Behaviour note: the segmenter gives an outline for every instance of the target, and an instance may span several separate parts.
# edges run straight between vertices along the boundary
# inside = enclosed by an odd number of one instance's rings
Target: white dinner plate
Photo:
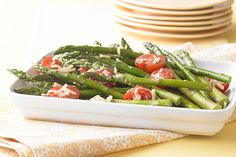
[[[119,1],[115,1],[114,4],[118,6],[125,7],[123,8],[131,9],[136,11],[140,11],[142,12],[155,14],[170,15],[183,15],[187,16],[192,15],[199,15],[212,13],[223,10],[228,9],[230,8],[232,3],[227,4],[216,7],[204,9],[198,10],[183,11],[165,10],[161,10],[149,8],[146,8],[129,4],[124,2]]]
[[[115,21],[121,24],[126,25],[131,27],[135,27],[141,29],[147,29],[160,31],[173,32],[188,32],[193,33],[197,31],[202,31],[211,30],[223,27],[228,25],[231,24],[231,20],[228,20],[222,23],[220,23],[204,26],[168,26],[154,25],[139,23],[134,22],[126,20],[117,17],[116,16]]]
[[[213,7],[217,7],[228,3],[232,3],[232,0],[119,0],[127,3],[143,7],[148,7],[157,9],[170,10],[192,10],[208,8]]]
[[[212,13],[200,15],[184,16],[168,15],[154,14],[142,12],[136,11],[131,9],[127,9],[122,7],[116,6],[116,8],[114,11],[116,15],[120,15],[127,16],[140,19],[154,20],[169,21],[192,21],[201,20],[205,20],[222,17],[223,16],[227,16],[232,15],[232,9],[227,9],[220,11]]]
[[[154,20],[150,20],[135,18],[127,16],[126,16],[119,14],[114,15],[121,19],[132,22],[136,23],[145,24],[156,25],[173,26],[200,26],[207,25],[218,24],[226,22],[232,19],[232,17],[231,15],[227,16],[223,16],[219,18],[210,19],[206,20],[192,21],[166,21]]]
[[[131,33],[138,34],[136,35],[149,36],[159,38],[164,38],[181,39],[192,39],[205,38],[214,36],[219,35],[227,31],[231,28],[231,25],[226,26],[218,29],[206,31],[198,32],[189,34],[187,33],[180,33],[166,32],[156,31],[145,29],[140,29],[136,27],[131,27],[126,25],[120,24],[117,25],[120,30]]]

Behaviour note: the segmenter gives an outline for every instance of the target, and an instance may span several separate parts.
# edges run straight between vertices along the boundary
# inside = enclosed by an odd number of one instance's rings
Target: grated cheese
[[[154,59],[152,63],[155,64],[159,63],[160,61],[160,57],[155,56],[157,55],[152,55],[154,56]]]
[[[152,89],[151,92],[152,96],[152,100],[155,100],[156,98],[156,94],[155,89]]]
[[[121,59],[120,61],[117,57],[116,60],[117,62],[121,62]]]
[[[101,54],[98,56],[105,58],[111,58],[111,56],[102,54]]]
[[[222,90],[224,90],[224,87],[219,81],[215,80],[214,79],[213,84]]]
[[[163,68],[161,68],[158,72],[153,75],[152,76],[153,80],[154,79],[164,78],[159,74],[163,71]]]
[[[104,74],[106,76],[110,76],[112,74],[107,70],[105,68],[102,72],[102,74]]]
[[[98,101],[111,102],[111,101],[113,98],[110,94],[106,99],[100,96],[101,95],[97,95],[93,97],[89,100],[94,101]]]
[[[118,73],[117,68],[116,67],[112,68],[114,69],[114,74],[117,75]]]
[[[58,90],[50,90],[46,93],[48,94],[42,94],[45,95],[49,95],[49,93],[53,93],[57,95],[59,96],[57,97],[62,97],[70,95],[76,95],[76,92],[73,91],[66,87],[69,87],[67,86],[69,85],[65,84]]]
[[[121,53],[121,47],[117,47],[117,54],[120,55]]]
[[[52,61],[50,65],[52,67],[53,65],[57,65],[55,63],[56,60],[58,60],[58,57],[56,55],[52,57]]]
[[[138,88],[135,88],[134,91],[134,98],[132,99],[137,100],[141,100],[141,96],[138,92]]]
[[[91,68],[86,72],[95,72],[96,70],[92,68]]]
[[[145,58],[137,58],[136,61],[138,63],[142,63],[148,60]]]
[[[66,67],[56,66],[51,67],[53,68],[57,68],[54,70],[64,73],[73,72],[77,69],[73,67],[75,66],[72,65],[70,65]]]

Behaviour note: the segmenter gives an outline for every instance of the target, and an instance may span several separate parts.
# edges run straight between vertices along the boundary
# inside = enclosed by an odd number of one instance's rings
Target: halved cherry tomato
[[[62,86],[63,85],[58,84],[57,85],[50,89],[47,93],[48,94],[43,95],[46,96],[53,97],[64,98],[79,99],[80,95],[80,92],[75,86],[69,85],[66,84]]]
[[[139,68],[149,73],[151,73],[156,70],[160,68],[163,68],[165,66],[166,58],[164,56],[157,54],[144,54],[140,56],[135,59],[135,65]]]
[[[81,74],[88,71],[90,68],[88,67],[80,67],[79,70],[80,74]]]
[[[60,65],[60,61],[58,59],[54,58],[55,57],[51,55],[49,56],[42,57],[44,58],[41,60],[41,65],[46,67],[51,68],[55,65]]]
[[[173,79],[174,77],[174,71],[172,69],[168,68],[162,68],[158,69],[152,72],[150,78],[155,79],[162,78],[169,79]]]
[[[207,80],[211,83],[219,90],[223,93],[226,93],[227,89],[228,91],[229,85],[228,83],[227,83],[212,79],[213,78],[207,78]]]
[[[132,88],[126,92],[123,96],[123,99],[128,100],[151,100],[152,98],[152,94],[151,90],[148,89],[140,86],[139,86]]]

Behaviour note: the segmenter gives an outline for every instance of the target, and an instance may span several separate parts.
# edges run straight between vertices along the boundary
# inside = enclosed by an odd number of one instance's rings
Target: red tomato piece
[[[52,97],[64,98],[79,99],[80,95],[80,91],[74,86],[65,84],[66,85],[61,86],[63,85],[58,84],[56,85],[47,92],[48,93],[43,96],[47,96]]]
[[[80,67],[79,70],[80,74],[81,74],[88,71],[90,68],[88,67]]]
[[[155,79],[162,78],[169,79],[173,79],[174,77],[174,71],[172,69],[168,68],[162,68],[158,69],[152,72],[150,78]]]
[[[151,90],[148,89],[143,87],[138,86],[133,88],[132,88],[126,92],[123,96],[123,99],[126,100],[151,100],[152,98],[152,94]]]
[[[227,89],[228,91],[229,85],[228,83],[227,83],[212,79],[213,78],[207,78],[208,81],[214,85],[217,89],[223,93],[226,93]]]
[[[140,56],[135,59],[135,65],[139,68],[149,73],[151,73],[156,70],[164,67],[166,62],[166,58],[164,56],[157,54],[144,54]]]
[[[95,71],[95,73],[96,73],[103,76],[113,76],[114,74],[114,72],[113,71],[109,69],[102,68]]]
[[[43,57],[42,61],[41,59],[41,65],[46,67],[51,68],[55,65],[59,65],[60,67],[60,61],[56,58],[53,56],[52,55],[48,56]]]

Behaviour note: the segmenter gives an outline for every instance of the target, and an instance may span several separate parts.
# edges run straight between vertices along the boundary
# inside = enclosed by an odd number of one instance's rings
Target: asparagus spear
[[[164,99],[169,99],[177,106],[179,106],[182,102],[182,98],[180,96],[168,91],[155,86],[150,87],[155,90],[156,95]]]
[[[98,80],[103,82],[106,81],[110,81],[118,83],[125,84],[132,86],[136,86],[132,83],[134,82],[126,81],[128,80],[117,79],[114,77],[108,77],[102,76],[92,72],[87,72],[84,74],[96,80]],[[162,98],[170,99],[178,106],[181,102],[181,97],[177,95],[162,89],[155,86],[151,86],[155,91],[158,96]],[[150,86],[145,85],[149,88],[150,88]]]
[[[121,47],[125,49],[130,50],[132,51],[131,47],[129,45],[123,37],[121,39]]]
[[[22,94],[35,95],[39,95],[39,96],[43,93],[47,93],[47,92],[51,87],[52,89],[52,85],[45,87],[38,86],[26,87],[24,87],[16,89],[13,90],[16,92]]]
[[[178,57],[186,62],[186,64],[188,64],[192,66],[193,65],[195,66],[194,62],[193,61],[192,62],[190,57],[189,55],[185,53],[183,55],[180,51],[176,51],[175,53],[177,57]],[[207,98],[210,98],[207,93],[206,91],[201,91],[203,90],[199,91],[201,94]],[[202,82],[199,78],[198,76],[197,76],[193,78],[195,80],[193,81]],[[190,72],[188,70],[188,74],[190,74],[191,76],[195,76]],[[185,66],[185,64],[184,66],[181,62],[181,67],[184,67],[184,69],[186,69]],[[176,57],[175,59],[178,61],[178,60]],[[174,62],[175,64],[176,66],[176,62]]]
[[[221,107],[221,105],[217,104],[212,101],[208,99],[202,95],[197,91],[185,88],[178,88],[179,90],[180,91],[195,103],[200,107],[204,109],[220,109]],[[162,50],[158,47],[149,42],[145,43],[144,44],[144,45],[147,49],[156,53],[160,53],[160,54],[164,55]],[[166,65],[167,67],[171,69],[170,64],[167,60]],[[174,77],[177,79],[181,79],[176,74],[174,71]]]
[[[81,46],[67,45],[68,46],[61,47],[57,50],[56,50],[54,54],[61,54],[67,52],[79,51],[84,52],[92,53],[107,54],[116,54],[133,59],[134,59],[141,55],[141,53],[135,52],[127,49],[123,49],[112,47],[103,47],[91,46],[85,45]]]
[[[232,78],[230,76],[223,74],[218,73],[208,70],[201,68],[194,67],[190,66],[184,66],[193,73],[197,75],[204,76],[206,76],[214,79],[220,81],[228,83],[230,83]]]
[[[36,65],[35,68],[36,69],[44,73],[46,73],[52,75],[57,78],[70,81],[79,83],[87,86],[97,90],[101,92],[107,96],[112,95],[114,99],[115,98],[121,99],[123,96],[123,94],[114,90],[111,89],[95,81],[88,79],[84,76],[83,75],[79,75],[72,73],[62,73],[58,71],[53,70],[42,66],[40,65]]]
[[[129,58],[118,55],[108,54],[110,55],[97,54],[95,53],[91,54],[84,52],[76,51],[72,51],[74,52],[66,52],[62,54],[59,54],[58,56],[63,64],[66,60],[69,64],[69,62],[78,64],[82,62],[85,62],[85,59],[88,59],[89,57],[104,58],[116,60],[118,59],[118,60],[122,61],[127,64],[132,66],[136,65],[134,64],[134,60],[130,59]],[[76,63],[76,60],[79,60],[79,62],[77,61]]]
[[[208,92],[208,95],[216,102],[222,105],[222,107],[225,107],[228,103],[229,102],[228,97],[227,97],[216,88],[214,86],[212,92]],[[187,52],[183,51],[179,51],[175,53],[177,54],[175,55],[177,55],[183,59],[186,63],[189,66],[197,68],[196,67],[196,66],[192,59]],[[198,76],[197,75],[198,80],[199,80],[203,83],[209,83],[204,77]]]
[[[86,90],[80,90],[80,98],[89,98],[93,97],[97,95],[105,95],[99,91],[92,89],[88,89]],[[112,88],[112,89],[121,93],[124,93],[130,89],[131,88],[114,88],[116,87]]]
[[[172,107],[173,105],[172,101],[170,99],[166,99],[150,100],[127,100],[117,99],[113,99],[112,102],[120,103],[133,104],[141,105],[156,106],[161,106],[168,107]]]
[[[25,72],[21,70],[15,69],[8,69],[8,71],[20,79],[25,81],[32,82],[33,81],[32,77]]]
[[[208,70],[201,68],[196,67],[196,66],[187,52],[183,51],[178,51],[174,53],[176,54],[176,55],[185,61],[187,65],[184,65],[184,67],[194,74],[202,76],[206,76],[214,79],[220,81],[228,83],[230,83],[232,78],[233,77],[223,74]],[[172,63],[171,66],[175,67],[176,65]]]
[[[46,88],[47,86],[51,86],[53,83],[49,81],[48,83],[48,81],[44,81],[38,80],[31,76],[25,72],[21,70],[15,69],[9,69],[8,71],[13,74],[20,79],[25,81],[28,82],[32,82],[36,84],[41,87],[45,87]]]
[[[101,47],[103,45],[98,41],[94,41],[94,45],[97,46]]]
[[[229,100],[227,96],[226,96],[215,87],[212,88],[214,89],[210,92],[208,92],[209,96],[216,102],[222,105],[223,108],[225,108],[229,102]],[[199,77],[200,80],[204,83],[210,83],[203,77]]]
[[[196,109],[200,109],[200,107],[199,107],[187,99],[181,96],[182,98],[182,104],[181,105],[186,108]]]
[[[101,63],[106,64],[110,66],[115,67],[119,70],[121,70],[128,73],[138,76],[143,77],[149,77],[150,75],[146,72],[142,70],[135,67],[129,65],[123,62],[119,62],[111,59],[105,58],[101,58],[89,57],[89,60],[94,61],[94,62],[97,61]]]
[[[105,80],[111,82],[116,82],[130,85],[130,84],[149,85],[163,86],[172,87],[181,87],[186,88],[199,89],[203,90],[210,91],[212,90],[212,86],[208,84],[206,84],[195,82],[185,80],[173,79],[157,79],[143,78],[137,77],[127,74],[119,74],[115,76],[107,76],[109,77],[99,75],[93,72],[86,72],[85,74],[90,77],[96,79],[103,81]]]

